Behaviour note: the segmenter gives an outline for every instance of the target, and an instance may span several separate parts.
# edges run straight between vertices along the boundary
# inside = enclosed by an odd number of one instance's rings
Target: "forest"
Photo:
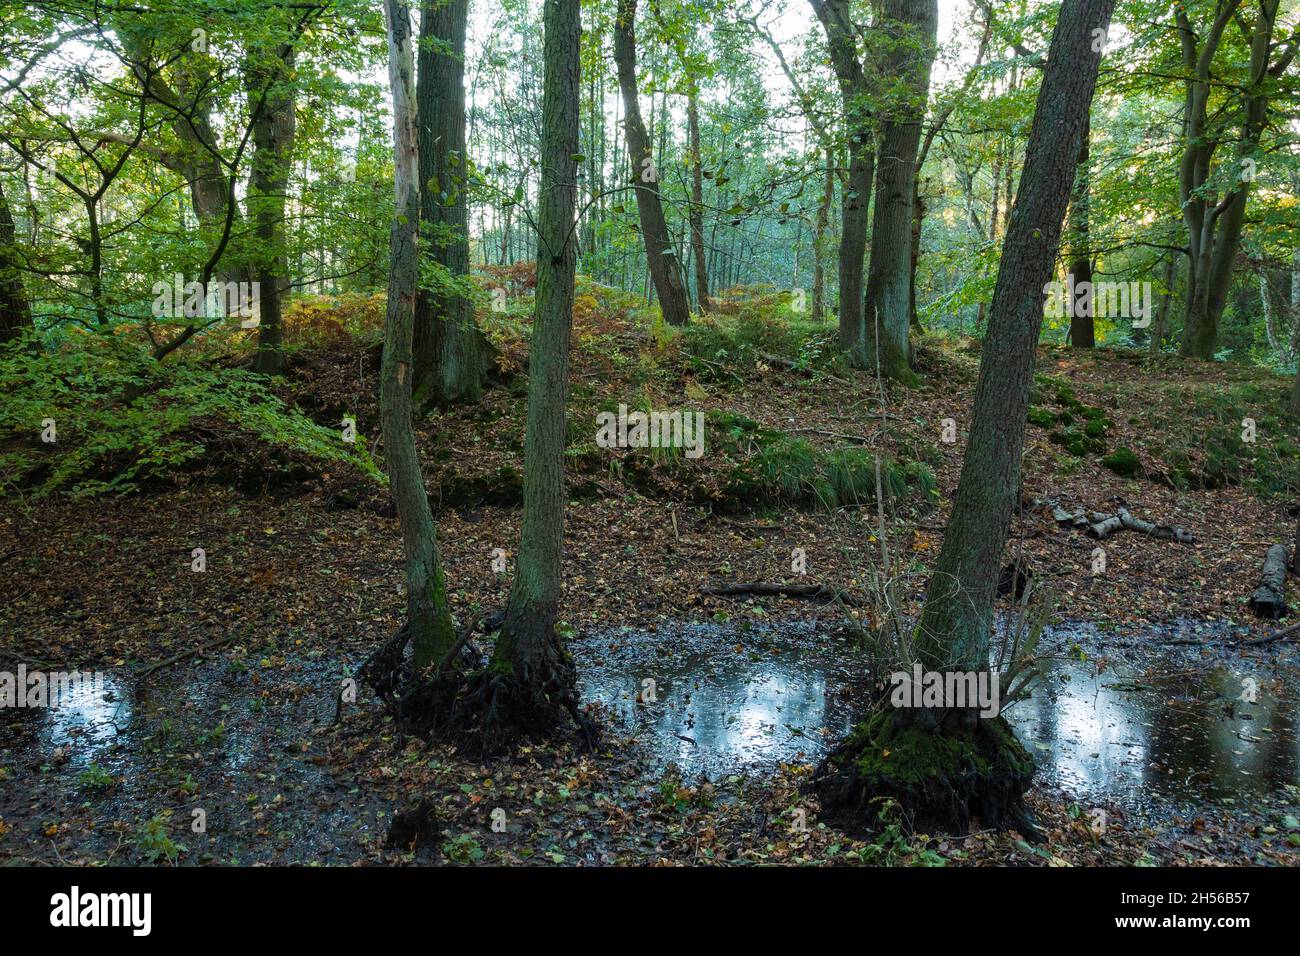
[[[0,582],[0,862],[19,867],[481,866],[574,867],[1297,867],[1300,854],[1300,5],[1294,0],[83,0],[7,0],[0,8]]]

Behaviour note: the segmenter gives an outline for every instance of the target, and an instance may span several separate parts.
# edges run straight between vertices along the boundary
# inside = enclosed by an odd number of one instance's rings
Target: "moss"
[[[1107,428],[1106,421],[1102,418],[1089,418],[1084,427],[1084,433],[1088,438],[1100,439],[1105,436]]]
[[[1027,415],[1027,421],[1031,424],[1044,428],[1049,428],[1056,422],[1056,415],[1051,410],[1037,406],[1030,406]]]
[[[440,564],[435,568],[429,594],[431,613],[426,619],[410,621],[416,667],[422,670],[440,662],[456,643],[457,637],[448,602],[446,580]]]
[[[1135,477],[1142,472],[1141,462],[1133,451],[1126,447],[1120,447],[1113,452],[1103,457],[1101,463],[1113,472],[1122,477],[1130,478]]]
[[[1076,457],[1082,457],[1088,454],[1097,453],[1105,450],[1105,443],[1102,439],[1088,435],[1085,431],[1073,426],[1068,426],[1051,434],[1050,440],[1054,443],[1059,445]]]
[[[992,828],[1014,826],[1033,832],[1022,800],[1036,770],[1032,758],[1002,718],[976,719],[971,715],[948,714],[941,729],[932,712],[885,709],[858,725],[852,735],[821,764],[812,779],[826,818],[856,830],[879,828],[883,809],[896,804],[906,816],[911,832],[965,832],[973,817]]]

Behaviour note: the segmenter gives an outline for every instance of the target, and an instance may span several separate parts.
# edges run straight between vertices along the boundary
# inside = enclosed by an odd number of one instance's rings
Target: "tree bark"
[[[865,348],[857,357],[863,368],[878,369],[883,376],[893,379],[914,380],[909,363],[909,333],[911,310],[911,251],[917,151],[919,146],[937,34],[937,0],[884,0],[882,31],[888,44],[882,67],[885,76],[902,79],[902,101],[889,104],[882,119],[870,261],[865,303]]]
[[[1253,23],[1247,25],[1239,14],[1240,0],[1223,0],[1202,39],[1191,24],[1186,8],[1175,9],[1187,75],[1184,108],[1184,150],[1179,172],[1180,197],[1189,240],[1190,259],[1182,351],[1183,356],[1210,359],[1215,353],[1220,322],[1229,291],[1253,176],[1252,154],[1258,147],[1267,119],[1272,81],[1286,69],[1296,52],[1294,44],[1272,44],[1279,0],[1260,0]],[[1210,106],[1214,96],[1212,65],[1225,29],[1235,17],[1248,34],[1250,50],[1248,75],[1240,93],[1242,100],[1240,129],[1234,133],[1210,128]],[[1222,198],[1205,188],[1214,175],[1213,156],[1220,143],[1230,137],[1238,142],[1230,185]],[[1285,50],[1270,67],[1270,58],[1275,49]],[[1217,104],[1214,113],[1231,112]]]
[[[692,77],[689,88],[687,116],[692,182],[692,194],[690,216],[691,239],[697,298],[700,311],[706,313],[712,310],[710,297],[703,227],[703,178],[698,110],[698,94],[697,85]]]
[[[441,661],[457,640],[448,604],[446,583],[436,541],[436,531],[426,493],[412,423],[413,320],[419,251],[418,145],[414,85],[414,60],[409,5],[403,0],[384,0],[394,118],[395,209],[390,236],[390,271],[381,374],[381,410],[385,460],[403,537],[407,588],[407,617],[417,668],[425,669]]]
[[[16,231],[10,208],[2,188],[0,188],[0,344],[14,339],[33,327],[31,309],[25,293],[16,251]]]
[[[1090,123],[1085,121],[1082,143],[1075,168],[1074,187],[1070,202],[1069,229],[1070,259],[1068,269],[1072,282],[1071,288],[1077,291],[1071,310],[1070,341],[1071,347],[1091,349],[1095,347],[1095,329],[1094,318],[1096,298],[1092,293],[1093,269],[1089,244],[1090,238],[1089,218],[1090,212],[1090,170],[1089,147]]]
[[[258,350],[254,363],[255,369],[264,374],[280,374],[283,369],[282,295],[289,287],[288,262],[284,236],[284,220],[288,185],[296,130],[294,70],[295,54],[293,45],[282,45],[275,49],[259,48],[252,49],[247,88],[251,102],[265,91],[263,105],[253,124],[252,135],[254,146],[249,178],[248,203],[258,247],[255,257],[259,307]]]
[[[828,146],[824,148],[825,175],[823,192],[817,209],[813,241],[814,267],[812,302],[813,320],[820,323],[825,315],[825,256],[831,204],[834,196],[835,173],[834,152],[832,147]]]
[[[484,750],[491,751],[522,736],[549,733],[566,709],[582,725],[576,706],[575,675],[556,628],[562,585],[563,531],[566,498],[564,470],[570,334],[573,312],[577,238],[574,231],[580,103],[580,0],[546,0],[544,7],[544,76],[536,297],[528,373],[528,408],[524,456],[524,504],[517,567],[505,614],[486,679],[487,700],[484,706]]]
[[[864,285],[863,278],[871,194],[875,171],[871,113],[867,100],[869,91],[867,78],[858,55],[849,0],[809,0],[815,14],[825,30],[832,64],[840,89],[848,142],[848,174],[841,193],[841,234],[838,268],[839,294],[839,343],[853,364],[860,364],[864,354],[866,331],[864,319]]]
[[[1285,594],[1286,579],[1288,566],[1288,554],[1285,545],[1275,544],[1268,549],[1258,580],[1258,584],[1249,601],[1250,608],[1257,617],[1275,620],[1285,616],[1287,609]]]
[[[653,148],[640,111],[636,71],[635,26],[637,0],[619,0],[614,28],[614,55],[624,106],[625,118],[624,125],[648,270],[666,323],[678,326],[686,325],[689,317],[689,303],[680,263],[669,232],[663,210],[659,185],[659,169],[653,160]]]
[[[1059,244],[1063,220],[1100,61],[1090,42],[1093,29],[1106,29],[1115,0],[1063,0],[1043,76],[1015,208],[1004,243],[985,344],[982,352],[971,430],[953,510],[935,572],[931,578],[917,639],[920,659],[931,669],[987,669],[996,575],[1019,491],[1026,415],[1035,351],[1043,320],[1044,292]]]
[[[435,264],[434,288],[421,288],[417,295],[414,323],[414,400],[417,406],[478,400],[491,363],[492,347],[476,324],[469,282],[468,174],[465,127],[464,54],[469,0],[423,0],[419,36],[416,91],[420,170],[419,179],[421,234],[428,258]]]

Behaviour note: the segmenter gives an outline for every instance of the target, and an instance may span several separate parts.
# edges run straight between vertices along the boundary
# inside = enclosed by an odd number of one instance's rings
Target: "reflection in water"
[[[17,709],[8,713],[0,710],[0,719],[5,719],[7,727],[34,734],[41,753],[46,756],[66,746],[69,758],[76,763],[89,763],[111,746],[118,733],[130,723],[132,710],[129,698],[120,684],[105,673],[94,679],[76,680],[67,684],[57,696],[58,706]]]
[[[1218,799],[1271,793],[1285,784],[1300,784],[1300,756],[1295,735],[1296,698],[1290,686],[1216,668],[1200,673],[1135,678],[1107,671],[1097,676],[1090,664],[1071,661],[1045,664],[1045,677],[1030,699],[1010,708],[1008,716],[1047,779],[1078,795],[1147,791],[1175,799],[1194,795]]]
[[[759,769],[792,760],[815,762],[849,731],[866,696],[863,662],[849,644],[804,629],[774,628],[759,635],[697,624],[670,631],[597,636],[577,651],[582,695],[609,708],[625,732],[647,746],[656,769],[674,762],[689,776]],[[1106,669],[1099,675],[1091,662],[1055,660],[1044,663],[1044,677],[1031,696],[1006,712],[1039,765],[1041,781],[1080,796],[1161,795],[1168,798],[1241,798],[1271,793],[1285,784],[1300,784],[1300,749],[1295,735],[1298,698],[1288,682],[1203,664],[1205,669],[1156,677]],[[655,682],[656,702],[640,704],[636,695],[647,677]]]
[[[660,661],[623,671],[617,659],[604,658],[607,665],[581,671],[584,697],[604,704],[630,735],[649,743],[656,764],[676,763],[687,775],[715,775],[740,767],[770,766],[782,760],[818,758],[853,726],[854,713],[846,697],[829,693],[827,677],[813,660],[764,656],[757,661],[726,646],[716,654],[690,654],[678,660]],[[655,701],[642,704],[636,698],[647,676],[654,681]],[[648,639],[663,640],[662,634]]]

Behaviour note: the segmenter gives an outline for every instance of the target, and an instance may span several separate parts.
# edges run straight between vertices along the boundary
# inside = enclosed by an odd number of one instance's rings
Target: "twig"
[[[1300,631],[1300,621],[1264,637],[1253,639],[1248,641],[1240,642],[1239,646],[1243,647],[1256,646],[1276,641],[1285,639]]]
[[[812,599],[822,599],[828,601],[838,601],[851,606],[863,606],[863,601],[839,589],[823,585],[792,585],[764,582],[730,584],[709,584],[700,589],[702,594],[720,596],[757,595],[770,595]]]
[[[230,644],[238,638],[239,634],[231,634],[205,645],[195,647],[148,666],[141,670],[136,676],[136,680],[142,680],[160,669],[170,666],[196,655],[208,653]]]

